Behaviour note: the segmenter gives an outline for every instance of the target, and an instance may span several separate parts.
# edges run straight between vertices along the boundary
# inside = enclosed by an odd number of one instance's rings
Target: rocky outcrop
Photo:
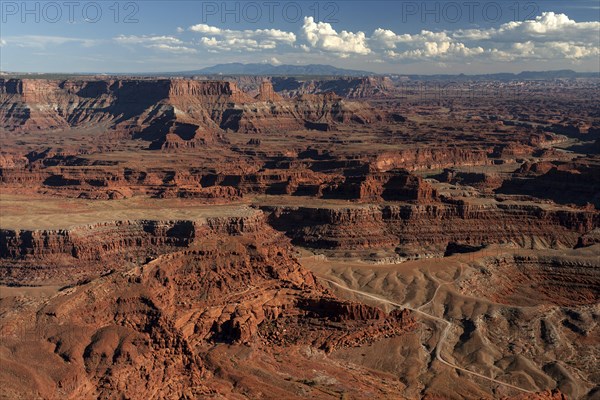
[[[223,139],[218,135],[224,130],[239,132],[260,132],[278,129],[302,129],[308,124],[329,124],[354,122],[363,124],[381,119],[380,114],[367,105],[347,103],[332,95],[314,95],[297,99],[282,100],[268,81],[261,84],[261,91],[256,99],[240,90],[234,82],[189,80],[149,80],[137,79],[74,81],[60,81],[17,79],[0,79],[0,128],[10,131],[46,130],[106,126],[110,127],[112,133],[107,133],[104,137],[128,137],[141,138],[153,142],[152,148],[190,148],[217,142]]]
[[[455,184],[474,187],[482,192],[490,193],[502,186],[504,180],[503,177],[498,174],[487,173],[467,172],[458,171],[454,169],[446,169],[440,174],[434,177],[441,182],[445,182]]]
[[[387,171],[391,169],[400,168],[406,169],[410,171],[428,169],[439,169],[452,167],[458,165],[464,166],[477,165],[485,165],[493,163],[488,156],[490,154],[488,149],[470,149],[455,147],[451,147],[437,148],[433,146],[420,148],[404,149],[394,152],[384,152],[376,156],[372,163],[371,168],[381,171]]]
[[[577,246],[580,235],[600,226],[600,215],[597,211],[553,208],[546,209],[540,206],[529,204],[509,204],[490,202],[483,204],[460,202],[454,204],[443,203],[416,205],[372,205],[344,207],[264,207],[271,213],[269,221],[276,228],[286,233],[296,244],[307,247],[342,251],[392,249],[399,255],[409,257],[442,256],[450,243],[476,246],[494,243],[513,245],[528,248],[545,247],[560,248]]]
[[[582,206],[590,204],[600,210],[600,160],[596,157],[581,157],[569,162],[548,162],[524,163],[513,175],[510,180],[505,180],[497,190],[498,193],[517,194],[525,194],[535,197],[549,199],[562,204],[576,204]]]
[[[203,242],[197,247],[159,256],[137,268],[108,274],[86,283],[64,289],[44,302],[23,304],[18,316],[10,312],[11,306],[4,298],[0,305],[0,329],[3,338],[0,348],[0,357],[3,366],[0,377],[4,392],[9,397],[44,398],[111,398],[116,392],[131,399],[158,398],[194,398],[211,397],[234,398],[247,391],[266,385],[275,393],[295,393],[295,387],[286,382],[278,383],[270,378],[262,384],[265,361],[280,369],[290,365],[272,354],[298,352],[298,348],[321,353],[339,348],[359,346],[386,337],[396,337],[412,329],[416,324],[408,311],[396,311],[388,315],[377,308],[337,299],[315,282],[315,278],[289,256],[289,250],[276,233],[267,231],[265,236],[246,234],[242,236],[217,234],[218,243]],[[342,364],[320,357],[321,362],[299,352],[295,357],[296,362],[303,360],[317,368],[321,365],[341,377],[354,376],[340,381],[352,393],[370,382]],[[218,354],[225,349],[251,353],[252,357],[244,357],[243,365],[253,367],[254,371],[238,382],[223,371],[225,364]],[[22,385],[22,380],[29,381],[31,385]]]
[[[600,299],[600,294],[597,290],[600,280],[596,272],[600,264],[598,259],[593,257],[585,258],[568,257],[528,256],[519,255],[511,257],[499,257],[492,261],[494,272],[488,286],[489,296],[496,301],[508,304],[514,304],[516,299],[529,296],[534,297],[538,301],[565,306],[596,304]]]
[[[154,220],[113,221],[53,230],[30,230],[0,229],[0,257],[1,279],[6,284],[23,283],[59,282],[66,284],[93,277],[112,270],[118,270],[145,262],[150,258],[163,254],[173,252],[189,246],[198,241],[217,235],[238,235],[259,232],[267,227],[264,222],[264,217],[260,211],[247,210],[243,217],[213,217],[197,220],[158,221]]]
[[[276,91],[287,97],[290,97],[307,94],[314,94],[332,92],[339,96],[352,99],[367,98],[381,98],[393,96],[395,92],[394,83],[387,77],[375,77],[345,78],[317,80],[308,80],[304,81],[289,77],[273,77],[271,80]]]
[[[364,201],[414,201],[422,203],[431,202],[435,200],[437,195],[434,189],[420,177],[411,174],[404,170],[393,170],[385,172],[375,172],[353,176],[351,175],[344,177],[343,181],[328,184],[322,191],[324,198],[354,199]]]
[[[581,236],[578,240],[577,246],[575,247],[587,247],[592,246],[596,244],[600,244],[600,228],[596,228]]]
[[[272,81],[265,80],[260,83],[258,95],[254,98],[260,101],[266,101],[270,102],[281,101],[282,99],[280,95],[276,93],[271,82]]]
[[[223,113],[221,128],[237,132],[250,133],[271,133],[284,131],[309,129],[318,130],[333,130],[339,124],[366,124],[384,121],[384,113],[375,110],[369,105],[363,103],[349,102],[331,93],[320,95],[304,95],[289,100],[269,101],[252,104],[247,103],[235,108],[227,110]]]
[[[524,394],[508,397],[503,397],[502,400],[568,400],[568,397],[562,393],[557,389],[553,390],[550,390],[542,392],[531,394]]]
[[[20,191],[36,191],[69,197],[93,199],[120,199],[142,194],[160,198],[194,198],[213,203],[234,200],[249,194],[279,194],[346,199],[361,201],[407,201],[428,202],[436,200],[436,194],[432,187],[421,178],[400,169],[385,171],[369,170],[369,163],[358,160],[309,160],[283,160],[276,163],[268,163],[264,169],[250,168],[246,171],[228,170],[226,165],[221,166],[222,170],[197,168],[177,169],[172,167],[136,168],[124,168],[114,165],[94,165],[87,159],[76,157],[57,157],[43,158],[30,164],[30,168],[0,168],[0,184],[7,188]]]

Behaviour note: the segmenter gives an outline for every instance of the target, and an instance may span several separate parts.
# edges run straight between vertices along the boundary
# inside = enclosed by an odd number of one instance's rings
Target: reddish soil
[[[600,392],[598,371],[600,323],[600,152],[600,99],[592,92],[598,82],[522,82],[520,98],[485,97],[429,98],[416,86],[381,77],[312,80],[238,77],[231,81],[122,78],[64,80],[0,78],[0,382],[3,399],[283,398],[364,399],[417,398],[594,399]],[[483,90],[506,84],[480,81],[472,84]]]

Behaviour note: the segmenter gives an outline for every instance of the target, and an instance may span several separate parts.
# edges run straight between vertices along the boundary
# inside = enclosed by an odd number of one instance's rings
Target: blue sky
[[[600,52],[600,7],[598,1],[505,1],[469,0],[447,1],[227,1],[38,1],[3,1],[0,5],[0,70],[30,72],[154,72],[191,70],[226,62],[262,62],[292,64],[322,63],[342,67],[392,73],[471,73],[512,72],[569,68],[581,71],[598,71]]]

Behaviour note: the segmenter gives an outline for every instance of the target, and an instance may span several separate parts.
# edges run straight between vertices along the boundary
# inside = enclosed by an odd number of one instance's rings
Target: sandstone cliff
[[[257,210],[246,209],[243,215],[234,217],[209,217],[197,220],[132,220],[100,222],[88,225],[79,225],[63,229],[39,230],[0,229],[0,265],[2,269],[2,282],[7,283],[38,283],[59,282],[65,284],[87,279],[114,270],[119,270],[146,262],[150,258],[187,248],[200,240],[221,235],[233,235],[263,233],[267,227],[263,214]]]
[[[224,130],[239,132],[259,132],[277,129],[332,128],[334,123],[368,123],[382,116],[368,105],[347,103],[332,95],[313,95],[309,98],[284,100],[275,93],[269,83],[263,83],[261,92],[256,99],[240,90],[234,82],[221,81],[124,79],[120,80],[60,81],[20,79],[0,79],[0,129],[11,131],[66,129],[76,127],[107,127],[113,132],[112,136],[138,137],[153,142],[153,148],[169,148],[192,147],[222,140],[219,134]]]
[[[400,390],[323,356],[337,348],[352,347],[403,334],[416,325],[409,311],[395,311],[388,314],[375,307],[337,299],[315,282],[315,278],[289,256],[289,248],[277,233],[264,226],[258,231],[253,231],[256,222],[226,218],[207,220],[206,225],[212,232],[194,238],[194,224],[189,223],[183,228],[162,223],[144,227],[150,237],[144,243],[143,234],[137,241],[127,240],[130,224],[121,225],[109,235],[123,246],[143,245],[155,249],[168,245],[168,238],[181,241],[170,244],[178,248],[149,259],[132,268],[122,269],[91,278],[89,282],[63,288],[46,301],[22,303],[18,315],[11,312],[19,298],[10,297],[0,300],[1,363],[0,380],[5,396],[35,398],[114,398],[115,393],[132,399],[221,397],[234,399],[241,393],[254,398],[264,391],[292,396],[302,384],[283,379],[291,373],[299,379],[306,373],[292,366],[299,363],[316,368],[326,368],[344,383],[344,392],[356,393],[365,388],[387,387],[398,396]],[[21,242],[22,249],[11,248],[3,259],[19,257],[29,245],[40,263],[49,259],[49,252],[73,250],[74,231],[46,235],[43,241]],[[106,247],[109,238],[101,238],[102,226],[79,228],[94,231],[99,240],[88,240],[85,257],[94,257],[95,247]],[[237,369],[227,365],[236,358],[230,352],[253,352]],[[243,380],[235,379],[240,367],[249,368]],[[302,354],[303,349],[322,356],[318,358]],[[287,374],[266,373],[271,367]],[[113,251],[112,260],[120,258]]]
[[[394,84],[388,77],[337,78],[339,79],[309,80],[303,81],[295,78],[285,77],[273,77],[272,80],[274,87],[277,92],[281,92],[284,96],[291,97],[299,95],[332,92],[339,96],[355,99],[362,98],[374,98],[392,96],[395,92]]]
[[[373,205],[342,207],[264,207],[271,212],[270,223],[278,229],[285,232],[296,244],[312,248],[329,249],[340,251],[366,251],[384,248],[393,249],[400,257],[415,257],[442,256],[450,244],[458,243],[465,245],[479,246],[494,243],[529,248],[573,248],[578,244],[580,236],[600,226],[600,214],[594,210],[546,209],[538,205],[493,203],[481,204],[463,202],[454,204],[442,203],[415,205]]]

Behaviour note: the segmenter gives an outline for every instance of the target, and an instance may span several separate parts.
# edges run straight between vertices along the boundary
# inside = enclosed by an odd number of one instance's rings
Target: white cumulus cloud
[[[435,32],[424,30],[417,34],[404,34],[400,35],[396,34],[392,31],[379,28],[375,30],[370,40],[374,48],[378,48],[384,50],[384,54],[390,58],[395,59],[427,59],[431,58],[442,59],[446,59],[454,57],[468,57],[477,55],[486,51],[480,46],[469,47],[463,43],[458,41],[453,38],[446,32]]]
[[[185,54],[203,50],[211,53],[234,52],[258,53],[263,57],[255,59],[262,60],[285,52],[301,54],[312,52],[315,57],[325,55],[338,58],[355,57],[370,62],[374,60],[393,61],[432,61],[436,63],[469,63],[474,61],[487,62],[559,61],[578,62],[600,56],[600,21],[578,22],[563,14],[551,12],[545,12],[531,20],[508,22],[495,27],[446,30],[436,31],[425,30],[415,33],[395,32],[384,27],[377,28],[369,35],[361,31],[336,30],[330,23],[316,21],[313,17],[307,16],[296,33],[278,29],[251,29],[241,30],[227,29],[206,24],[196,24],[184,29],[180,27],[174,36],[164,35],[145,36],[123,35],[113,38],[116,42],[126,45],[138,45],[157,50]],[[39,37],[31,42],[58,44],[77,39],[50,37]],[[194,35],[193,39],[184,42],[180,37]],[[280,62],[273,57],[270,62],[276,65]]]
[[[296,41],[296,35],[292,32],[288,32],[277,29],[236,30],[227,29],[223,29],[205,24],[199,24],[189,27],[189,31],[202,34],[198,43],[202,46],[212,51],[249,51],[272,50],[282,45],[289,46],[293,46]]]
[[[564,14],[557,14],[553,12],[545,12],[531,20],[505,23],[496,28],[480,29],[461,29],[453,31],[432,32],[424,30],[417,34],[397,34],[393,31],[381,28],[375,30],[369,39],[370,46],[381,51],[388,57],[394,59],[425,59],[448,60],[454,58],[458,61],[466,57],[486,57],[498,61],[533,60],[553,60],[560,59],[575,60],[599,55],[600,22],[576,22]]]
[[[338,33],[329,23],[321,22],[315,22],[313,17],[305,17],[302,29],[303,36],[312,48],[318,49],[323,51],[337,53],[344,55],[353,54],[366,55],[372,53],[367,44],[367,39],[365,33],[360,31],[356,33],[350,32],[344,30]]]

